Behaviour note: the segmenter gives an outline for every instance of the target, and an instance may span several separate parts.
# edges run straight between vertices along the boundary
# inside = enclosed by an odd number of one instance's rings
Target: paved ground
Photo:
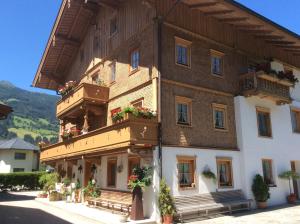
[[[300,224],[300,205],[293,206],[285,205],[287,206],[276,207],[270,208],[266,210],[256,210],[249,212],[242,212],[231,215],[225,216],[220,217],[203,221],[190,222],[190,224]]]
[[[3,224],[101,224],[94,220],[60,209],[50,206],[48,206],[34,200],[34,196],[23,195],[21,194],[16,194],[0,193],[0,223]]]

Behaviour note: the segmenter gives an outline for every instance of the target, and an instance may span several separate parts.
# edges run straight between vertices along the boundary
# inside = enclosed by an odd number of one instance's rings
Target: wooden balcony
[[[66,159],[88,155],[101,154],[114,151],[121,152],[130,148],[151,148],[157,144],[157,120],[154,118],[150,119],[136,118],[131,115],[128,116],[122,121],[113,125],[98,129],[83,135],[78,136],[50,146],[42,147],[40,158],[43,162],[60,159]]]
[[[57,117],[59,118],[61,117],[68,112],[78,106],[84,103],[95,105],[102,105],[107,103],[109,96],[109,88],[107,87],[91,84],[86,83],[82,83],[69,93],[60,100],[57,104]]]
[[[274,101],[279,105],[286,104],[290,104],[291,102],[290,91],[290,87],[292,87],[293,83],[287,80],[283,80],[271,75],[266,74],[262,71],[258,72],[254,72],[245,74],[240,77],[240,90],[241,94],[245,96],[245,97],[256,96]]]

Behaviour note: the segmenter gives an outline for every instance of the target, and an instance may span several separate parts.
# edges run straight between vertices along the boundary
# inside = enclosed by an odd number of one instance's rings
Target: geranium
[[[128,186],[130,189],[134,190],[135,188],[139,188],[143,189],[146,187],[151,185],[152,181],[152,168],[150,167],[145,167],[139,168],[141,167],[137,167],[132,170],[133,173],[134,174],[129,177]]]

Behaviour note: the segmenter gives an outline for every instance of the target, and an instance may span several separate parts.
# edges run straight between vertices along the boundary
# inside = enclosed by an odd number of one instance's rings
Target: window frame
[[[176,165],[177,173],[177,181],[178,189],[180,190],[184,190],[195,189],[196,187],[196,161],[197,157],[195,156],[191,156],[177,155],[176,157],[177,161]],[[192,164],[192,171],[193,173],[191,174],[192,180],[191,186],[184,186],[180,185],[180,180],[179,175],[180,177],[179,168],[179,164],[184,162],[188,162]]]
[[[218,187],[219,189],[234,188],[234,180],[233,171],[232,158],[228,157],[218,157],[216,158],[217,168],[217,177]],[[219,180],[220,178],[219,165],[224,162],[227,163],[229,163],[230,167],[230,171],[229,176],[230,174],[230,179],[231,185],[229,186],[223,186],[221,185]],[[228,179],[228,174],[226,175],[227,177]]]
[[[293,133],[298,134],[300,134],[300,108],[292,107],[290,107],[291,113],[291,117],[292,129]],[[293,116],[294,112],[296,114],[295,116],[295,120],[293,118],[294,114]],[[294,123],[295,122],[295,125]]]
[[[142,106],[140,107],[144,107],[144,97],[137,99],[133,101],[130,103],[132,106],[133,107],[138,107],[133,105],[137,104],[141,102]]]
[[[182,38],[176,36],[174,37],[175,41],[174,50],[175,51],[174,55],[175,59],[175,63],[176,65],[191,69],[191,58],[192,60],[191,53],[191,48],[192,42]],[[187,64],[178,63],[177,59],[178,55],[177,48],[178,45],[187,49]]]
[[[271,110],[267,108],[261,107],[256,107],[256,114],[257,126],[258,136],[264,138],[273,138],[272,126],[271,115]],[[259,113],[261,113],[268,114],[269,120],[268,124],[269,123],[267,128],[269,128],[269,135],[261,135],[260,131],[259,118]]]
[[[109,188],[116,188],[117,186],[117,178],[118,180],[117,176],[118,162],[118,161],[117,157],[110,157],[112,158],[108,158],[107,161],[107,168],[106,172],[107,170],[106,175],[107,173],[106,180],[106,186]],[[110,174],[113,172],[109,169],[110,165],[109,167],[110,162],[112,162],[113,161],[115,163],[116,167],[115,173],[115,177],[114,184],[116,185],[110,185],[109,182],[109,174]]]
[[[224,78],[224,58],[225,54],[222,52],[212,49],[210,49],[210,71],[211,75],[216,76],[214,77]],[[220,74],[214,73],[213,69],[213,65],[212,60],[214,58],[219,58],[221,61],[221,66],[220,68],[221,72]]]
[[[135,47],[137,48],[134,48],[130,51],[129,56],[129,62],[130,60],[129,68],[129,75],[131,75],[135,73],[140,70],[140,63],[141,59],[140,56],[141,56],[139,47]],[[133,64],[133,55],[136,51],[138,54],[138,64],[137,68],[133,68],[132,66]]]
[[[25,168],[13,168],[13,173],[24,172],[25,172]],[[17,172],[17,170],[18,170],[18,171]]]
[[[14,155],[14,160],[24,160],[22,161],[26,160],[26,153],[22,152],[15,152]],[[17,153],[19,155],[23,154],[21,155],[24,155],[24,159],[23,157],[21,158],[16,158]]]
[[[176,125],[181,126],[187,127],[191,127],[192,125],[192,99],[190,98],[179,96],[175,96],[175,119]],[[188,117],[187,118],[188,122],[186,123],[179,123],[178,120],[178,104],[186,104],[187,106],[187,113]]]
[[[228,116],[227,105],[223,104],[214,103],[212,104],[213,114],[213,127],[215,131],[224,131],[222,132],[226,131],[227,133],[228,129]],[[223,113],[223,120],[224,128],[220,128],[216,127],[216,121],[215,112],[218,111],[222,111]]]
[[[116,66],[117,68],[116,64],[117,66],[116,60],[113,60],[109,65],[110,73],[109,77],[110,81],[110,84],[112,84],[116,82]],[[114,68],[114,72],[113,74],[113,70]],[[114,80],[113,78],[114,76]]]
[[[114,15],[110,18],[109,23],[109,36],[112,37],[118,33],[118,22],[117,15]],[[115,28],[116,28],[113,33],[112,30],[112,22],[115,21]]]
[[[262,174],[264,182],[270,187],[276,187],[276,182],[274,176],[275,178],[274,174],[274,170],[273,161],[274,160],[270,159],[263,158],[262,161]],[[264,162],[267,162],[271,164],[269,164],[271,167],[271,176],[273,183],[270,184],[266,183],[265,179],[264,168]]]

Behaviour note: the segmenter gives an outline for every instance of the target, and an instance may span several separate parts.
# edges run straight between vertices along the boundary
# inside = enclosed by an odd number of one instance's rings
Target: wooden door
[[[86,161],[85,163],[84,172],[84,186],[87,186],[89,181],[91,180],[92,176],[91,170],[91,166],[92,164]]]
[[[297,199],[299,199],[299,197],[298,184],[297,180],[293,180],[293,184],[294,192],[297,196]],[[296,172],[296,166],[295,161],[291,161],[291,170],[295,172]]]

